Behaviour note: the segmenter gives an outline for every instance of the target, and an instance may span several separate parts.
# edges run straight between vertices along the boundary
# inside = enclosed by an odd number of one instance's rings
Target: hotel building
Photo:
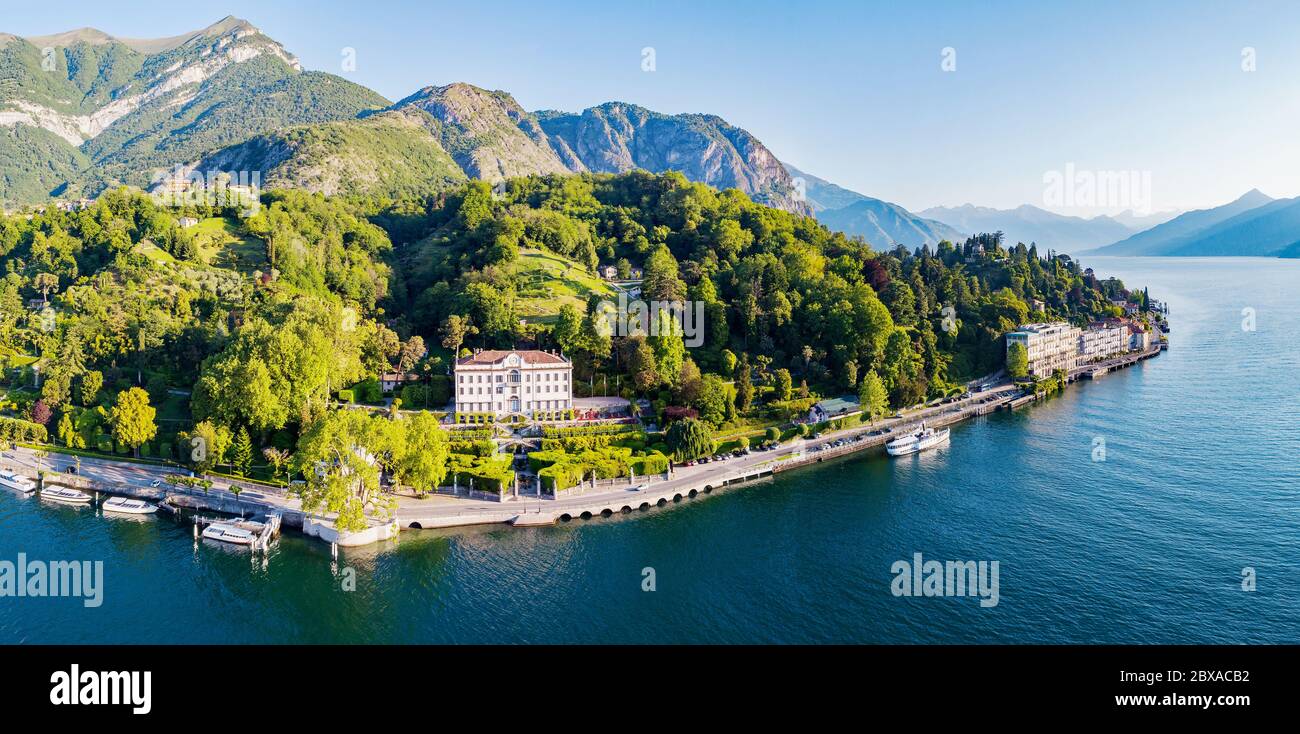
[[[499,418],[515,414],[533,417],[535,411],[563,410],[572,408],[572,363],[559,354],[540,350],[482,350],[456,361],[453,378],[455,411],[461,413],[491,413]]]
[[[1128,326],[1120,321],[1106,322],[1091,322],[1087,329],[1082,332],[1079,341],[1079,359],[1083,362],[1095,361],[1128,351],[1130,344],[1130,335]]]
[[[1025,347],[1028,357],[1029,374],[1037,378],[1050,377],[1057,368],[1068,373],[1078,364],[1082,330],[1064,322],[1030,324],[1022,326],[1019,330],[1007,333],[1006,337],[1008,350],[1014,344],[1020,344]]]

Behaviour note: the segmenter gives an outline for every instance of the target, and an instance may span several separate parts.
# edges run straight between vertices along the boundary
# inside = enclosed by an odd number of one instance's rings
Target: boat
[[[92,498],[89,494],[70,488],[58,486],[48,486],[40,491],[40,499],[69,504],[87,504],[91,502]]]
[[[202,533],[203,538],[240,545],[250,545],[256,537],[252,532],[230,524],[220,523],[214,523],[205,528]]]
[[[104,511],[108,511],[126,514],[135,514],[140,515],[153,513],[157,511],[158,507],[142,500],[123,497],[113,497],[103,502],[101,506]]]
[[[26,494],[29,494],[35,491],[36,487],[35,483],[28,478],[12,472],[5,471],[0,473],[0,485]]]
[[[935,447],[947,442],[950,434],[950,429],[942,429],[937,431],[922,424],[920,429],[915,432],[890,441],[886,445],[887,453],[892,456],[903,456],[921,452],[927,449]]]

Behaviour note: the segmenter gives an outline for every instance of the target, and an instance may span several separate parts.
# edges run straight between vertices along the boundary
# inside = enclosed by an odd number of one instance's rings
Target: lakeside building
[[[541,350],[480,350],[456,361],[453,374],[455,411],[461,413],[490,413],[499,418],[517,413],[531,418],[536,411],[551,411],[573,409],[572,386],[572,363],[560,354]]]
[[[1087,330],[1082,331],[1079,341],[1079,359],[1084,362],[1096,361],[1130,350],[1130,330],[1126,324],[1117,320],[1109,320],[1089,323]]]
[[[1038,378],[1049,377],[1058,369],[1068,372],[1078,364],[1082,330],[1065,322],[1049,322],[1023,325],[1019,330],[1007,333],[1006,338],[1008,350],[1014,344],[1021,344],[1026,350],[1028,357],[1028,370],[1031,375]]]
[[[1128,324],[1129,336],[1129,349],[1136,351],[1144,351],[1150,348],[1152,341],[1152,333],[1138,323],[1132,322]]]
[[[834,398],[824,399],[814,404],[809,410],[808,423],[819,423],[837,418],[846,417],[859,414],[862,410],[858,401],[853,395]]]

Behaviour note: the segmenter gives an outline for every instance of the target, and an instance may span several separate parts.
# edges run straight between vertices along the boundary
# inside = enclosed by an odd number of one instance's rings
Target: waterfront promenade
[[[559,521],[651,509],[785,471],[876,448],[920,425],[943,426],[1020,404],[1026,397],[1015,385],[1005,381],[956,402],[906,410],[899,417],[883,419],[809,439],[795,439],[769,451],[756,450],[742,456],[689,467],[676,467],[668,479],[638,478],[627,483],[570,491],[557,498],[532,496],[521,487],[519,496],[497,501],[436,494],[421,498],[399,495],[394,519],[400,529],[421,529],[504,523],[520,526],[548,525]],[[201,508],[233,513],[282,513],[287,527],[302,528],[305,519],[299,500],[281,489],[251,482],[214,477],[211,490],[179,490],[161,481],[164,476],[182,471],[175,467],[87,457],[81,459],[77,476],[58,475],[77,459],[52,451],[39,463],[33,450],[18,447],[4,453],[1,463],[33,475],[39,465],[47,471],[47,481],[114,494],[124,494],[158,500],[170,494],[191,497]],[[1159,346],[1146,352],[1117,358],[1106,364],[1113,370],[1159,354]],[[237,484],[244,489],[236,498],[229,485]],[[1069,377],[1076,378],[1086,369],[1082,367]]]

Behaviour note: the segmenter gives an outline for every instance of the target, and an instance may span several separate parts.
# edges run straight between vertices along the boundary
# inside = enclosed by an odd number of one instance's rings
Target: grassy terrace
[[[267,268],[265,244],[259,239],[243,235],[235,221],[222,217],[215,217],[202,220],[188,231],[192,232],[202,260],[206,264],[219,267],[235,269],[245,273]]]
[[[616,296],[616,289],[578,264],[556,254],[535,250],[524,249],[520,251],[516,266],[518,275],[519,289],[516,306],[521,317],[531,323],[548,323],[554,320],[563,305],[569,304],[584,312],[586,302],[592,294],[612,298]]]

